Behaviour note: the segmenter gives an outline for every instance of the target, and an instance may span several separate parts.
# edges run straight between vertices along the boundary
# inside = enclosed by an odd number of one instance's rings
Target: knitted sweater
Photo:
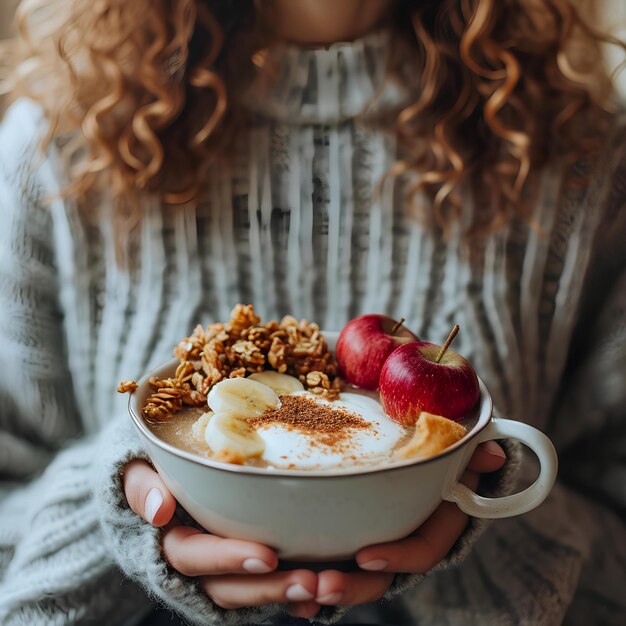
[[[250,133],[240,139],[229,167],[211,170],[208,197],[197,209],[167,210],[155,199],[145,198],[144,218],[128,264],[118,265],[107,197],[87,213],[59,195],[65,174],[53,146],[43,158],[35,150],[43,127],[37,106],[22,100],[11,107],[0,129],[0,499],[0,620],[7,624],[137,623],[159,599],[192,624],[231,625],[269,620],[281,607],[229,612],[213,605],[190,580],[171,570],[160,556],[159,533],[127,509],[118,473],[127,460],[145,455],[128,422],[125,400],[114,393],[118,380],[135,377],[170,357],[172,347],[196,324],[225,319],[235,302],[253,303],[264,320],[288,313],[336,330],[357,313],[380,312],[400,317],[421,337],[442,342],[454,321],[463,327],[456,348],[470,359],[491,391],[497,412],[547,430],[560,450],[563,478],[543,506],[521,517],[495,522],[466,555],[482,527],[474,522],[444,562],[426,577],[398,577],[384,604],[354,609],[349,618],[410,624],[498,624],[617,623],[626,609],[622,585],[626,552],[626,529],[615,512],[626,506],[626,388],[625,166],[623,133],[618,119],[599,156],[567,169],[556,158],[545,170],[533,216],[540,230],[516,220],[486,240],[477,261],[469,262],[460,251],[458,227],[447,240],[434,229],[424,229],[409,215],[401,185],[389,181],[377,195],[374,188],[399,154],[393,137],[366,123],[367,116],[395,108],[416,88],[383,82],[389,38],[379,34],[323,50],[282,49],[279,80],[260,95],[254,82],[245,100],[256,120]],[[323,623],[337,622],[344,610],[330,607],[319,613]],[[510,490],[505,476],[484,487],[496,495]]]

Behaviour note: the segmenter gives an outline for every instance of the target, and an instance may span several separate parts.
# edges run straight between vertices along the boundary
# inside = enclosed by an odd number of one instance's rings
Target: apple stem
[[[459,325],[457,323],[453,328],[444,344],[435,359],[435,363],[439,363],[441,359],[445,353],[456,336],[460,329]]]
[[[402,317],[399,321],[395,323],[391,330],[391,335],[395,335],[395,334],[397,331],[403,324],[406,318]]]

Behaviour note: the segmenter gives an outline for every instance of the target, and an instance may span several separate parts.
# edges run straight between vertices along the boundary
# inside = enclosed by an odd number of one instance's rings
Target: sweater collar
[[[415,80],[400,73],[390,77],[388,70],[391,53],[392,33],[386,29],[373,32],[356,41],[336,43],[324,48],[307,48],[281,43],[252,57],[257,67],[250,87],[244,91],[242,102],[245,108],[263,116],[286,123],[336,123],[359,116],[368,119],[375,119],[400,109],[407,105],[416,91]]]

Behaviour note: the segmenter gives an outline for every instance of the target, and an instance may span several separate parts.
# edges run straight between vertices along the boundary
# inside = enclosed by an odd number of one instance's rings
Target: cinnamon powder
[[[357,414],[340,407],[334,407],[320,403],[300,395],[281,396],[281,406],[276,409],[267,410],[262,416],[248,421],[254,428],[266,424],[279,423],[289,428],[317,436],[317,440],[328,446],[334,446],[347,437],[350,429],[366,429],[370,427],[369,423]]]

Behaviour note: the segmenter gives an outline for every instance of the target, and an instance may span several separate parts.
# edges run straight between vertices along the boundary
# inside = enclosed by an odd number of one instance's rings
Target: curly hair
[[[168,205],[200,202],[206,170],[227,155],[226,147],[239,123],[232,93],[247,72],[253,71],[254,52],[262,41],[251,0],[234,3],[208,0],[23,0],[18,14],[19,50],[13,81],[15,95],[25,95],[39,102],[51,123],[47,139],[66,138],[63,149],[70,167],[70,193],[79,196],[110,188],[120,213],[139,220],[141,194],[157,194]],[[473,225],[473,230],[493,230],[519,214],[528,219],[521,199],[546,159],[555,151],[575,157],[587,150],[611,101],[613,87],[602,60],[601,43],[623,43],[592,31],[568,0],[409,0],[396,4],[396,22],[411,41],[413,62],[422,87],[418,100],[400,112],[395,127],[405,155],[390,171],[391,176],[413,173],[409,194],[418,215],[446,229],[462,215],[461,188],[465,183],[489,195]],[[429,198],[421,207],[416,198]]]

